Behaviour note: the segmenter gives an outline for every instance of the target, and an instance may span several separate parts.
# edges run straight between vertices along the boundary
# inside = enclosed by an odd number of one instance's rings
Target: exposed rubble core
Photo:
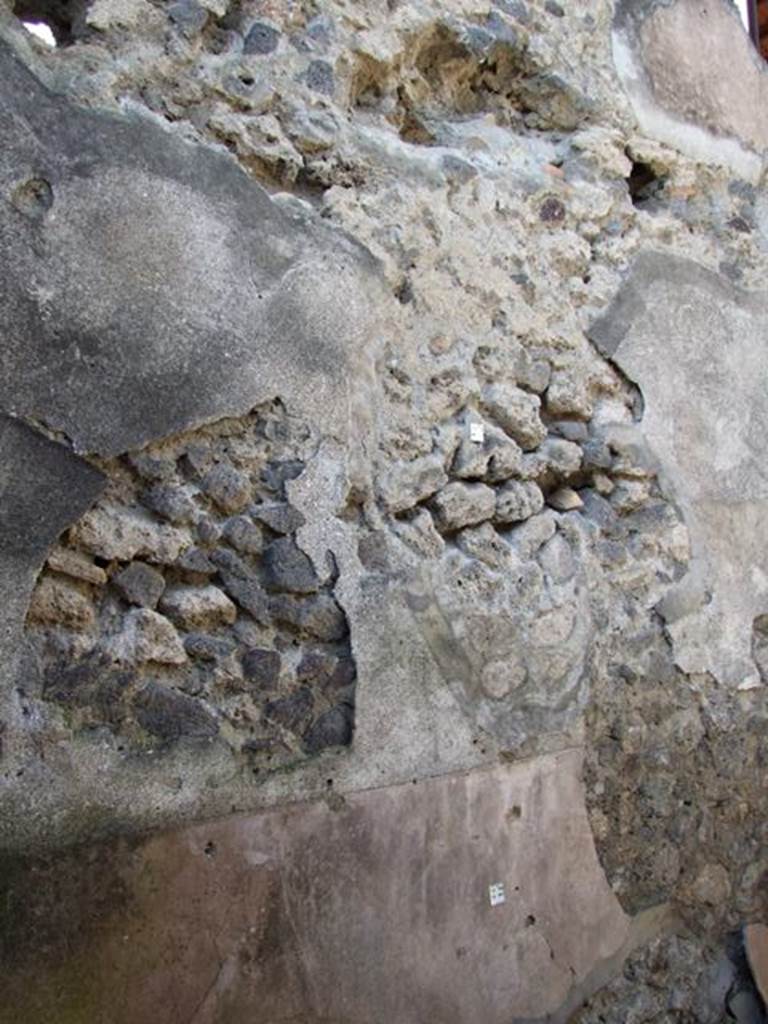
[[[39,675],[42,698],[59,706],[73,730],[108,728],[128,747],[164,746],[184,738],[208,739],[220,734],[249,761],[255,774],[329,747],[351,742],[355,675],[345,615],[333,596],[334,568],[322,580],[295,539],[305,517],[287,501],[284,485],[300,476],[312,440],[310,428],[289,418],[278,400],[240,420],[228,420],[100,465],[109,482],[104,494],[51,553],[31,598],[28,620],[27,697],[34,696],[33,677]]]
[[[258,824],[215,826],[234,854],[194,831],[178,834],[211,867],[231,856],[230,896],[247,861],[260,917],[256,953],[238,935],[186,1015],[245,1007],[265,962],[295,1002],[264,1007],[254,1024],[291,1019],[330,1024],[361,977],[340,955],[325,999],[293,924],[331,907],[364,947],[377,904],[345,904],[328,868],[342,847],[351,884],[375,889],[381,864],[434,861],[410,880],[410,907],[391,926],[436,950],[423,1000],[387,994],[402,1019],[371,1015],[371,1024],[464,1020],[759,1024],[764,1012],[743,952],[742,927],[768,921],[768,549],[764,381],[768,366],[768,219],[764,103],[768,80],[727,0],[194,0],[0,1],[0,286],[5,344],[0,361],[0,548],[0,847],[20,880],[7,905],[20,907],[36,873],[23,856],[108,839],[119,877],[142,878],[143,845],[128,854],[114,837],[246,811]],[[305,799],[319,839],[298,898],[271,859],[282,845],[279,808]],[[76,999],[57,976],[33,1006],[23,957],[17,959],[10,1019],[66,1019]],[[583,903],[558,899],[571,833]],[[484,919],[489,886],[502,883],[514,925]],[[515,965],[509,991],[483,970],[502,950]],[[46,21],[58,43],[49,49],[28,36],[20,19]],[[476,946],[459,934],[463,898],[479,928]],[[526,878],[517,878],[515,829],[525,828]],[[162,876],[171,838],[145,854]],[[561,791],[580,805],[570,817],[557,802]],[[292,824],[308,849],[316,838]]]

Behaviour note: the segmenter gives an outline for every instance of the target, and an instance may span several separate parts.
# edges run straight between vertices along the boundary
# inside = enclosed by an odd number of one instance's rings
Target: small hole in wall
[[[536,924],[536,919],[534,915],[529,914],[526,918],[526,927],[530,927]]]
[[[206,844],[204,848],[204,853],[208,858],[215,856],[216,851],[216,847],[215,843],[211,839]]]
[[[640,208],[658,195],[663,189],[666,183],[666,179],[658,175],[650,165],[641,161],[633,161],[630,173],[627,179],[627,185],[633,205]]]
[[[26,30],[51,48],[66,45],[73,41],[73,21],[82,19],[81,5],[60,0],[16,0],[13,4],[13,12]]]

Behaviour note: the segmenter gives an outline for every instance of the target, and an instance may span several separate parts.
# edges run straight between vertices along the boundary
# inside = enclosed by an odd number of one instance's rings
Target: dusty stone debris
[[[766,974],[757,943],[768,924],[768,544],[765,381],[768,345],[765,71],[728,0],[359,0],[0,1],[0,598],[0,980],[0,1021],[141,1024],[142,1020],[432,1024],[535,1022],[761,1024]],[[57,47],[33,39],[23,22],[49,25]]]

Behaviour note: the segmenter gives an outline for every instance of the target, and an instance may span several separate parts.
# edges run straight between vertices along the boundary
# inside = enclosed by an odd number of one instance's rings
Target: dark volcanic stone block
[[[165,743],[174,742],[183,737],[210,738],[218,734],[218,724],[209,711],[199,702],[176,691],[155,682],[151,682],[136,695],[133,702],[135,716],[140,725],[147,731]]]

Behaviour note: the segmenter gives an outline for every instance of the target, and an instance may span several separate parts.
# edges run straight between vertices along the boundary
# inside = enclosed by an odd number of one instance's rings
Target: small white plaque
[[[484,443],[485,435],[483,423],[475,422],[470,422],[469,433],[470,441],[480,444]]]
[[[494,883],[489,886],[489,900],[492,907],[498,906],[504,904],[506,899],[505,894],[504,883]]]

